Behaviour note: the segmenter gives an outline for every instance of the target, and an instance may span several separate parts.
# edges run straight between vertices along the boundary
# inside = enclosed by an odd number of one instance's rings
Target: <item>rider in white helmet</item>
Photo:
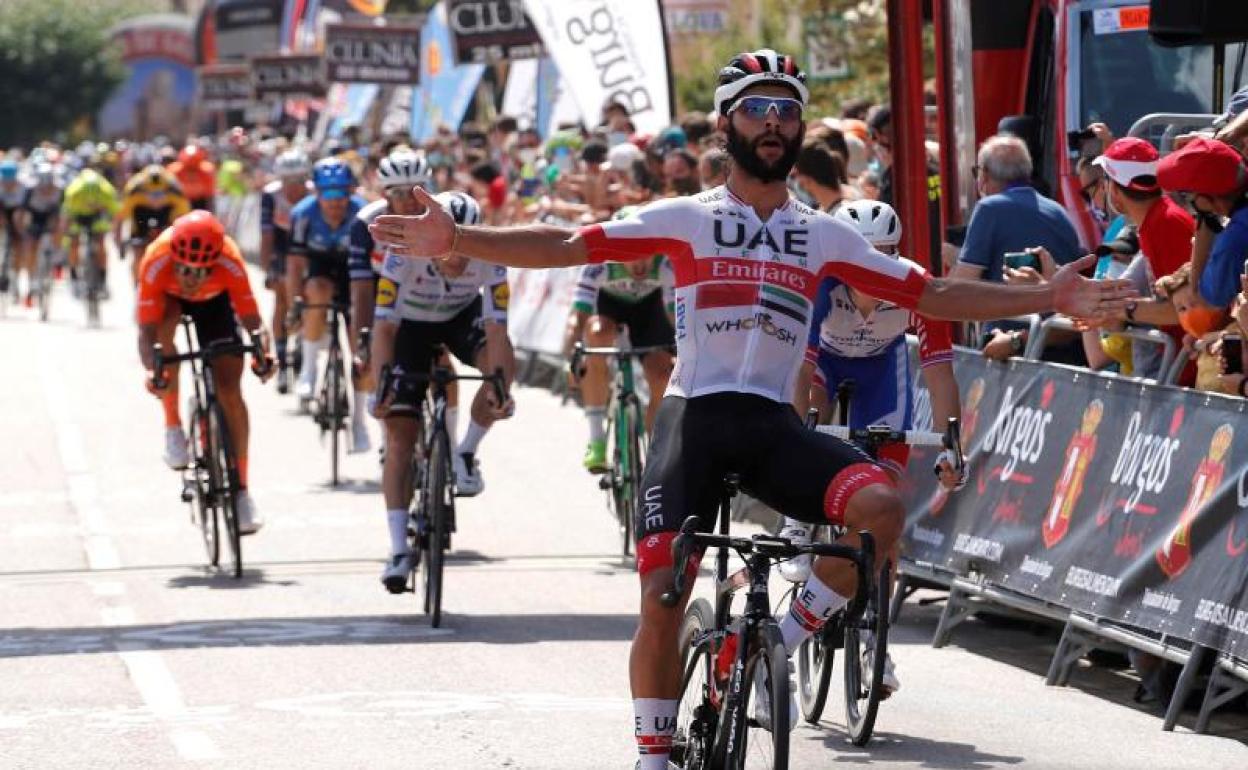
[[[848,422],[852,429],[884,424],[894,430],[912,429],[913,393],[906,333],[913,331],[918,335],[920,364],[931,398],[933,425],[944,426],[949,418],[960,416],[959,390],[953,374],[951,332],[948,322],[930,319],[865,294],[835,279],[824,279],[817,292],[806,356],[795,390],[795,407],[804,415],[808,407],[818,408],[821,422],[828,419],[840,385],[850,380],[858,386],[852,391]],[[891,206],[875,199],[846,202],[835,211],[834,218],[851,226],[880,252],[905,260],[897,252],[902,234],[901,221]],[[936,471],[946,489],[960,489],[966,482],[965,471],[955,471],[956,459],[947,451],[938,458]],[[884,446],[878,460],[898,480],[908,461],[909,447],[905,445]],[[783,577],[797,584],[805,581],[811,569],[809,556],[782,563],[779,568]],[[811,538],[810,525],[785,517],[780,535],[800,539]],[[884,687],[891,692],[900,688],[891,658],[887,660]],[[896,566],[899,552],[891,553],[890,562]]]

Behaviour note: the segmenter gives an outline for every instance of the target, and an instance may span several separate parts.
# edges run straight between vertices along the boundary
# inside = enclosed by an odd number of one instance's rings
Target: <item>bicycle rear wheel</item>
[[[707,599],[699,598],[691,602],[686,612],[679,634],[679,647],[682,657],[682,685],[678,703],[676,730],[674,734],[670,761],[683,770],[708,770],[712,746],[719,716],[718,705],[721,701],[721,694],[717,692],[714,676],[714,655],[710,641],[705,636],[714,629],[714,612]]]
[[[213,475],[210,463],[214,462],[207,450],[207,419],[206,412],[196,404],[190,416],[188,435],[193,458],[192,468],[188,471],[191,475],[193,516],[199,526],[210,566],[215,568],[219,565],[220,547],[218,509],[211,491]]]
[[[764,622],[756,632],[744,674],[744,689],[747,695],[741,697],[734,710],[735,725],[728,725],[729,733],[742,737],[732,745],[723,747],[725,752],[723,767],[733,770],[788,770],[790,726],[788,657],[777,625],[773,622]],[[761,695],[755,682],[760,678],[767,682],[768,700],[760,706],[757,700]],[[765,711],[770,721],[769,727],[763,727],[755,717],[756,711]]]
[[[890,566],[887,560],[874,580],[876,584],[868,595],[867,605],[862,617],[857,623],[846,622],[844,629],[844,690],[847,731],[853,744],[861,747],[870,742],[883,693],[883,679],[887,658],[888,615],[891,585],[889,580]],[[871,649],[870,661],[864,661],[864,651]],[[867,638],[864,645],[864,632]]]
[[[238,524],[237,503],[237,493],[240,487],[236,457],[232,441],[224,415],[219,405],[214,403],[209,408],[209,427],[212,437],[211,446],[214,457],[214,464],[218,471],[217,484],[214,489],[219,505],[220,513],[224,521],[227,538],[231,552],[232,574],[237,579],[242,577],[243,567],[241,548],[241,535]]]
[[[630,556],[633,543],[633,519],[637,505],[636,489],[639,485],[636,475],[636,457],[634,453],[633,430],[634,412],[625,404],[617,408],[612,427],[612,452],[610,476],[612,505],[616,519],[621,540],[621,552],[624,557]]]
[[[428,516],[426,534],[427,550],[425,562],[425,610],[430,617],[431,627],[440,627],[445,553],[448,543],[452,492],[450,481],[452,470],[447,435],[440,430],[434,437],[427,470],[428,481],[427,486],[426,511]]]

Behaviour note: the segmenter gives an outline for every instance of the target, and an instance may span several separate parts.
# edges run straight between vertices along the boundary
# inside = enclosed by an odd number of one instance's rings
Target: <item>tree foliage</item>
[[[125,18],[164,6],[152,0],[1,0],[0,5],[0,94],[4,94],[5,114],[0,121],[0,148],[14,145],[29,146],[41,140],[66,134],[78,123],[93,117],[124,77],[124,69],[108,37],[112,25]]]
[[[757,36],[742,18],[735,18],[725,33],[705,41],[681,72],[673,73],[678,102],[682,110],[709,110],[718,70],[736,52],[767,47],[796,54],[807,69],[807,31],[816,30],[824,52],[834,58],[843,58],[849,65],[848,77],[830,80],[810,79],[811,99],[809,114],[817,116],[838,116],[843,103],[863,97],[879,104],[888,98],[889,78],[887,21],[884,0],[760,0],[758,6],[762,11]],[[927,72],[932,70],[929,33],[928,40]]]

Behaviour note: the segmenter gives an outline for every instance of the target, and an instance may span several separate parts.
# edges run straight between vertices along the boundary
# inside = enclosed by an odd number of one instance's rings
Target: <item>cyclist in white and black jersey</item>
[[[506,328],[509,289],[505,267],[454,255],[435,258],[405,258],[389,254],[383,261],[377,284],[371,362],[374,381],[379,381],[381,369],[388,364],[405,373],[427,373],[444,345],[460,361],[487,373],[501,367],[509,384],[514,370],[514,355]],[[426,385],[400,389],[383,403],[373,403],[372,413],[386,424],[386,443],[383,471],[383,486],[392,551],[381,579],[389,591],[400,594],[419,554],[409,552],[406,533],[411,484],[410,473],[411,460],[419,432],[419,421]],[[458,492],[468,497],[480,493],[484,485],[475,457],[481,440],[495,421],[510,414],[511,404],[495,404],[491,384],[483,382],[473,402],[468,430],[452,454]],[[474,224],[480,221],[480,210],[473,198],[461,192],[440,193],[431,204],[447,211],[456,223]]]
[[[314,192],[309,176],[310,164],[306,154],[299,150],[287,150],[275,160],[274,173],[277,178],[266,184],[262,190],[260,200],[260,262],[265,274],[265,287],[274,292],[275,298],[272,322],[275,339],[276,356],[279,366],[276,382],[277,392],[285,394],[289,389],[289,378],[285,319],[289,306],[288,284],[286,278],[286,256],[290,240],[291,212],[294,206]]]
[[[677,641],[684,603],[665,608],[659,598],[673,585],[671,543],[686,515],[700,515],[710,529],[724,473],[737,472],[743,488],[769,505],[803,520],[846,524],[846,543],[856,546],[859,529],[873,532],[880,554],[889,552],[905,520],[903,503],[886,472],[850,444],[807,429],[790,405],[817,287],[823,277],[837,277],[872,296],[942,319],[987,319],[1054,310],[1076,316],[1100,316],[1123,306],[1132,292],[1123,281],[1088,281],[1076,272],[1092,266],[1089,257],[1066,266],[1044,287],[1024,287],[930,278],[921,268],[878,253],[852,228],[790,199],[785,182],[805,133],[802,115],[809,92],[792,58],[769,50],[739,54],[721,71],[714,103],[734,161],[726,185],[695,196],[662,200],[643,207],[633,217],[574,230],[541,225],[512,228],[463,227],[435,208],[420,217],[378,217],[372,234],[404,254],[461,255],[522,268],[571,266],[593,261],[646,259],[658,251],[667,254],[675,269],[677,363],[657,418],[643,481],[646,505],[637,522],[641,601],[640,624],[632,644],[630,674],[636,714],[635,731],[642,770],[666,768],[682,676]],[[780,625],[790,652],[853,595],[856,575],[849,562],[818,560],[802,598]]]

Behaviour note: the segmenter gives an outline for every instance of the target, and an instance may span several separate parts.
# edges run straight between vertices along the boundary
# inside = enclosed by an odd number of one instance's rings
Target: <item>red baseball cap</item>
[[[1248,171],[1243,158],[1235,149],[1220,141],[1205,137],[1197,137],[1180,149],[1166,156],[1158,165],[1158,181],[1165,190],[1218,196],[1235,194],[1248,186]]]
[[[1158,151],[1148,141],[1134,137],[1124,137],[1113,142],[1104,153],[1093,160],[1093,165],[1101,167],[1109,178],[1122,187],[1149,192],[1157,190],[1157,165],[1160,158]]]

